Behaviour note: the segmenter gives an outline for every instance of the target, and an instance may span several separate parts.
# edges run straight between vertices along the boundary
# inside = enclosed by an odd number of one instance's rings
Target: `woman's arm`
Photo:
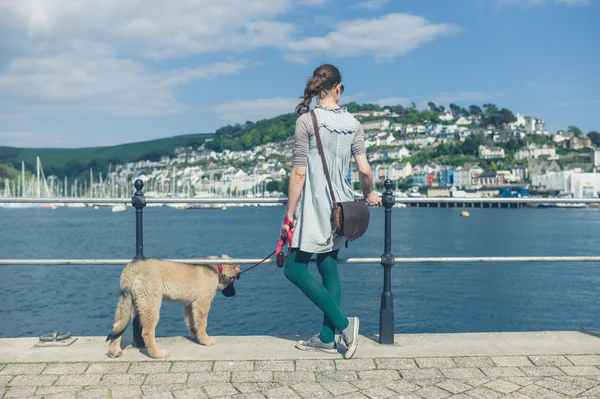
[[[296,207],[300,198],[301,193],[305,183],[306,177],[306,167],[301,166],[297,166],[293,168],[290,176],[288,194],[288,200],[286,210],[286,216],[291,220],[293,220],[294,215]]]

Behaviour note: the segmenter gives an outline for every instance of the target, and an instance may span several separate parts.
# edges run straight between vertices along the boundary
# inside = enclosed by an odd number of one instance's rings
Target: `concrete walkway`
[[[68,346],[36,346],[38,340],[34,338],[0,340],[0,397],[9,398],[23,397],[80,399],[109,398],[274,398],[389,398],[464,399],[511,398],[515,399],[538,398],[600,398],[600,339],[590,335],[574,332],[543,332],[539,333],[445,334],[435,335],[398,335],[394,346],[381,346],[370,337],[362,336],[359,348],[352,360],[345,360],[339,355],[302,352],[292,347],[297,337],[217,337],[217,345],[210,347],[201,346],[184,337],[163,338],[158,340],[160,346],[172,354],[167,360],[154,360],[147,357],[144,350],[128,347],[120,359],[110,359],[105,356],[107,346],[102,337],[79,337]]]

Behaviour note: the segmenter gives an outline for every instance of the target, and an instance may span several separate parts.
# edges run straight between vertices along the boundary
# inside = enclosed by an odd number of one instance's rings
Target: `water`
[[[571,330],[583,331],[600,328],[599,271],[596,264],[443,264],[394,266],[393,287],[397,333],[438,333],[508,331]],[[395,209],[393,213],[393,252],[396,257],[467,256],[599,255],[597,240],[600,212],[586,209],[472,209],[470,218],[459,217],[457,209]],[[119,291],[120,266],[38,266],[14,267],[0,267],[0,337],[19,337],[36,336],[58,329],[71,331],[74,335],[106,335],[110,332]],[[135,211],[112,213],[109,208],[59,209],[53,211],[48,209],[0,210],[0,258],[132,258],[135,253]],[[183,258],[225,254],[245,258],[260,258],[274,250],[284,207],[176,211],[166,208],[146,208],[144,216],[145,256],[167,258]],[[286,280],[281,269],[269,264],[256,267],[236,282],[237,295],[232,298],[216,295],[209,317],[208,332],[215,335],[257,335],[310,334],[319,331],[322,316],[314,305]],[[383,272],[381,265],[340,265],[343,291],[342,311],[361,317],[361,333],[378,333],[379,309]],[[383,209],[373,209],[370,229],[364,237],[342,250],[341,257],[379,257],[383,251]],[[157,335],[187,335],[181,304],[163,303]]]

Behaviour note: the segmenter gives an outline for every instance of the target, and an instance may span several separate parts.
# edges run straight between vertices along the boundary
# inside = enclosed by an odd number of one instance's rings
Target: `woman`
[[[316,141],[311,117],[308,111],[313,97],[318,97],[318,103],[315,108],[320,134],[336,200],[341,202],[354,200],[354,191],[345,177],[353,155],[358,167],[360,185],[366,201],[370,206],[382,205],[378,194],[372,191],[372,172],[367,159],[362,126],[344,107],[340,107],[339,101],[344,88],[339,70],[333,65],[325,64],[317,68],[307,83],[301,103],[295,108],[299,117],[296,123],[293,168],[290,178],[286,215],[281,230],[282,237],[287,237],[290,221],[294,229],[290,255],[285,262],[285,276],[324,312],[322,331],[307,341],[299,341],[296,345],[298,349],[337,353],[334,331],[338,330],[347,347],[344,357],[349,360],[354,353],[358,343],[359,319],[355,317],[347,318],[340,309],[341,287],[337,264],[338,252],[345,238],[332,233],[331,214],[332,205],[327,183]],[[307,271],[309,260],[317,253],[317,266],[323,282],[317,280]]]

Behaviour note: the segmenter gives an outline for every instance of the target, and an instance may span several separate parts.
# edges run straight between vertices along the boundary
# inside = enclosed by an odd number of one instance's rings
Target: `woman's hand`
[[[382,201],[378,193],[371,191],[365,200],[369,206],[380,206],[382,205]]]
[[[283,223],[281,227],[281,237],[287,239],[288,237],[288,233],[290,229],[290,228],[287,223]]]

